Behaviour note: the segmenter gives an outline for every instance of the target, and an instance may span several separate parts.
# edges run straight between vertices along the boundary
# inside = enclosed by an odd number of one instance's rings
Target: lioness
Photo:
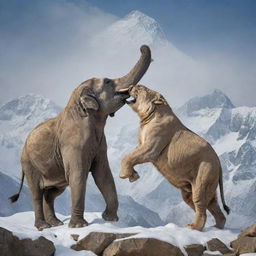
[[[225,225],[226,219],[219,206],[217,201],[216,190],[219,183],[222,203],[225,210],[229,215],[229,209],[224,200],[223,189],[222,171],[219,159],[216,153],[208,142],[184,126],[174,113],[162,95],[141,85],[134,85],[129,88],[129,92],[133,99],[127,102],[140,117],[139,143],[135,150],[130,153],[122,159],[120,178],[129,178],[131,183],[140,177],[134,169],[135,165],[151,161],[158,170],[171,184],[180,189],[184,200],[195,212],[195,217],[193,223],[188,225],[189,228],[202,231],[205,225],[206,219],[206,209],[208,209],[215,219],[217,227],[222,229]]]

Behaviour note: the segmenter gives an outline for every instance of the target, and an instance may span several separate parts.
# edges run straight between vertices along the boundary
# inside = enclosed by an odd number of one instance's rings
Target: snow
[[[224,255],[218,251],[206,251],[203,253],[206,253],[212,255]]]
[[[193,112],[193,116],[187,116],[181,115],[180,117],[182,122],[193,131],[197,131],[197,133],[202,134],[206,133],[211,126],[215,123],[221,112],[221,109],[219,108],[205,108],[207,109],[203,109]]]
[[[219,230],[213,227],[209,227],[205,229],[205,232],[200,232],[195,230],[191,230],[184,227],[180,227],[172,223],[165,225],[152,228],[144,228],[140,226],[132,227],[125,226],[125,224],[122,219],[118,222],[105,222],[101,217],[101,213],[96,212],[92,213],[85,213],[84,217],[90,223],[87,227],[75,229],[73,228],[68,228],[68,224],[70,217],[58,214],[56,215],[64,222],[64,226],[55,227],[41,231],[38,231],[34,226],[34,212],[25,212],[21,213],[18,213],[8,217],[0,217],[0,226],[13,232],[17,236],[22,239],[25,238],[37,239],[39,236],[43,236],[53,242],[56,247],[56,256],[75,255],[94,255],[90,252],[86,252],[86,254],[82,254],[69,249],[71,245],[75,243],[70,234],[78,234],[80,239],[86,236],[91,232],[127,233],[138,233],[132,237],[139,238],[147,238],[145,237],[155,238],[172,244],[179,247],[185,253],[184,248],[186,245],[195,244],[204,244],[208,241],[214,238],[218,238],[228,246],[231,241],[235,240],[240,230],[230,229]]]
[[[0,160],[2,169],[6,169],[5,173],[7,173],[18,180],[20,178],[21,174],[19,161],[21,149],[26,138],[31,129],[40,123],[48,119],[56,116],[60,112],[60,108],[54,103],[48,99],[42,96],[34,94],[29,94],[15,99],[13,99],[4,104],[0,106],[0,129],[1,133],[0,138],[0,150],[2,155],[5,155]]]
[[[213,147],[218,154],[219,155],[221,155],[226,152],[230,152],[236,150],[236,151],[244,144],[245,140],[238,140],[238,138],[239,134],[236,132],[230,132],[230,133],[222,137],[218,140],[217,140],[213,146]]]
[[[155,44],[166,44],[167,40],[163,31],[159,24],[152,18],[137,10],[131,12],[123,18],[119,20],[110,26],[105,33],[110,34],[118,35],[118,39],[122,42],[124,37],[127,40],[131,40],[135,44],[140,42],[142,37],[145,45],[146,44],[150,45]]]

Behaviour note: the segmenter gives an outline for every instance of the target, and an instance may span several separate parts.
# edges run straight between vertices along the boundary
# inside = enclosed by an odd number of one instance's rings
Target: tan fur
[[[87,175],[91,172],[95,182],[106,202],[106,208],[102,215],[105,220],[112,221],[118,221],[117,213],[118,203],[116,189],[109,165],[107,155],[107,146],[104,132],[104,128],[108,115],[112,115],[125,104],[125,100],[128,96],[128,86],[139,81],[146,71],[151,61],[151,55],[149,47],[142,45],[141,50],[142,56],[132,70],[125,77],[114,79],[99,79],[93,78],[79,85],[73,92],[67,105],[61,113],[56,117],[46,121],[37,126],[29,135],[24,146],[21,159],[22,169],[23,173],[21,186],[18,194],[11,197],[11,201],[14,202],[18,199],[22,186],[25,173],[33,199],[35,214],[35,226],[40,230],[52,226],[63,224],[56,216],[54,210],[54,199],[65,190],[66,186],[70,186],[71,190],[72,208],[72,212],[69,227],[81,227],[88,224],[83,218]]]
[[[226,220],[217,202],[216,193],[216,189],[219,183],[221,190],[224,207],[228,212],[228,207],[225,205],[222,186],[222,172],[220,162],[216,153],[208,142],[184,126],[174,113],[166,101],[160,94],[141,85],[130,86],[130,95],[136,99],[136,102],[129,104],[132,108],[139,116],[141,120],[141,124],[139,134],[139,143],[135,150],[128,154],[122,161],[122,169],[120,173],[120,178],[129,178],[132,182],[140,177],[134,169],[135,165],[147,162],[153,163],[159,172],[173,185],[181,190],[183,199],[196,212],[194,222],[188,226],[193,229],[203,230],[206,220],[206,208],[210,211],[215,218],[217,227],[223,228]]]

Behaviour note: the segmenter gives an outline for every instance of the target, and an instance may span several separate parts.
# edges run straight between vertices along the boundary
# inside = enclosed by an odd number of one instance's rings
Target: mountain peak
[[[187,102],[181,107],[179,108],[179,112],[183,113],[188,115],[195,111],[208,108],[208,109],[215,108],[226,108],[230,109],[235,107],[227,95],[224,94],[221,90],[217,89],[216,89],[211,93],[201,97],[195,97],[191,99]]]
[[[111,25],[108,32],[111,32],[119,37],[124,37],[128,40],[132,40],[134,43],[147,44],[151,45],[157,43],[164,44],[167,40],[165,35],[161,27],[156,20],[149,16],[137,10],[129,12],[124,18],[122,18]],[[140,42],[136,41],[140,40]]]
[[[40,95],[34,94],[31,93],[11,100],[4,104],[0,106],[0,120],[9,120],[15,117],[20,116],[26,116],[31,114],[32,113],[38,113],[36,114],[43,112],[53,111],[57,113],[60,111],[60,108],[54,103],[48,99]]]
[[[126,15],[123,19],[136,19],[140,21],[141,22],[149,21],[149,22],[153,23],[157,23],[152,17],[148,16],[142,12],[138,10],[134,10],[132,11]]]

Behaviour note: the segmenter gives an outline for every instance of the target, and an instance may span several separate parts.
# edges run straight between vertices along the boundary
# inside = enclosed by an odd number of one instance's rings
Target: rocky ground
[[[40,232],[33,225],[34,219],[33,212],[25,212],[6,217],[0,217],[0,255],[17,256],[48,256],[53,255],[60,256],[85,255],[122,256],[131,255],[164,256],[168,255],[172,256],[191,256],[224,255],[228,256],[247,255],[256,255],[256,223],[243,231],[229,229],[219,230],[213,227],[206,227],[203,232],[188,229],[171,223],[166,225],[152,228],[145,228],[140,226],[130,227],[126,226],[122,220],[116,223],[108,223],[103,220],[100,213],[86,213],[85,218],[89,221],[89,226],[83,228],[75,229],[68,228],[69,217],[61,215],[57,216],[64,222],[63,226],[46,229]]]

